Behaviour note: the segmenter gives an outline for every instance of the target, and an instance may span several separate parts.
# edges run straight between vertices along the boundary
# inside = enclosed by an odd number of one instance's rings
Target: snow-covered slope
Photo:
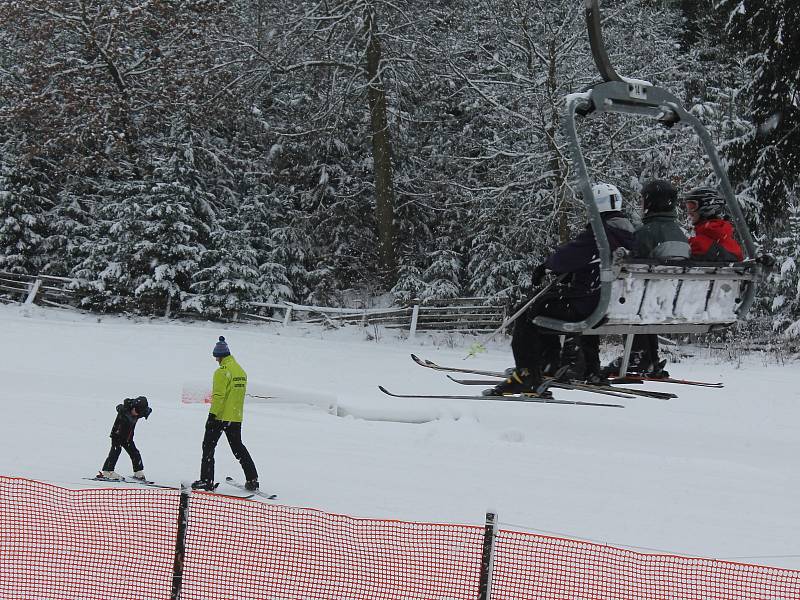
[[[243,438],[257,464],[263,489],[280,493],[280,502],[352,515],[443,522],[481,523],[488,507],[497,511],[504,528],[540,531],[623,546],[800,568],[800,519],[796,518],[800,487],[797,475],[799,405],[796,364],[766,364],[758,356],[747,356],[734,366],[698,350],[696,359],[671,366],[675,376],[726,382],[723,390],[650,384],[650,388],[679,392],[681,398],[665,401],[640,398],[622,401],[627,409],[469,401],[402,400],[380,394],[377,384],[399,392],[463,393],[469,390],[411,362],[410,351],[443,363],[501,370],[512,362],[506,341],[491,346],[488,354],[463,361],[471,340],[441,334],[407,343],[392,332],[380,332],[377,342],[359,328],[330,331],[299,326],[193,324],[100,317],[33,307],[1,306],[0,368],[3,407],[0,473],[33,478],[71,487],[92,486],[81,478],[95,474],[106,455],[116,404],[128,396],[147,395],[155,412],[137,426],[136,436],[148,476],[163,483],[195,479],[199,474],[200,446],[208,406],[180,402],[183,384],[209,385],[216,364],[210,356],[217,335],[225,335],[233,352],[252,380],[287,397],[246,405]],[[217,449],[217,478],[242,475],[224,440]],[[604,397],[556,390],[558,398],[592,400]],[[334,407],[291,400],[321,396],[332,400]],[[130,463],[123,451],[117,471],[130,474]]]

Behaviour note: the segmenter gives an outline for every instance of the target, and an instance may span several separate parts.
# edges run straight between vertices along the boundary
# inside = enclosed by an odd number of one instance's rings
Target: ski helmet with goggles
[[[641,191],[643,206],[645,212],[667,212],[673,210],[677,203],[677,190],[669,181],[663,180],[651,180],[644,185]]]
[[[722,218],[725,214],[726,202],[717,189],[710,186],[702,186],[693,189],[684,195],[683,201],[689,211],[696,212],[702,219]]]
[[[599,212],[622,211],[622,195],[616,186],[606,183],[599,183],[592,186],[592,193]]]

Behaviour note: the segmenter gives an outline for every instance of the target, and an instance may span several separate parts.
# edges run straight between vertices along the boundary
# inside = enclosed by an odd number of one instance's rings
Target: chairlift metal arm
[[[578,332],[591,328],[599,322],[605,314],[611,295],[611,283],[616,278],[611,268],[611,257],[610,246],[599,210],[594,202],[590,179],[580,146],[575,121],[575,114],[579,111],[591,110],[584,95],[574,95],[568,100],[565,123],[565,127],[570,143],[570,148],[579,186],[597,244],[600,261],[600,298],[596,309],[582,321],[570,322],[543,316],[536,317],[533,322],[541,327],[565,333]]]
[[[595,63],[604,81],[622,81],[622,77],[618,75],[610,62],[604,43],[602,35],[602,27],[598,0],[585,0],[585,18],[589,35],[590,45]]]

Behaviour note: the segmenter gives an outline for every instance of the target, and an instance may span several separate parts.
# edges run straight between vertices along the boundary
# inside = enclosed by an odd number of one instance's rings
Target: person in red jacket
[[[743,260],[743,252],[741,247],[734,237],[734,229],[731,223],[725,218],[726,212],[726,201],[714,187],[703,186],[692,189],[684,197],[684,204],[694,227],[694,236],[689,239],[692,260],[718,262],[735,262]]]

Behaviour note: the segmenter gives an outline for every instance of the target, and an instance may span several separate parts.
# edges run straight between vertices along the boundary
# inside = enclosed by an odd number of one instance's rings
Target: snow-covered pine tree
[[[422,301],[430,299],[441,299],[456,298],[460,296],[462,287],[461,278],[463,271],[463,259],[457,251],[450,249],[449,240],[444,239],[440,245],[440,248],[432,252],[430,258],[430,264],[422,275],[425,286],[420,292],[419,296]]]
[[[258,288],[257,301],[273,303],[294,299],[292,284],[289,278],[290,272],[294,275],[300,285],[304,285],[307,276],[302,264],[305,250],[288,230],[294,229],[287,224],[292,220],[293,212],[290,203],[278,197],[274,192],[270,192],[263,184],[259,183],[251,186],[243,198],[238,213],[243,226],[241,233],[254,250],[258,272]]]
[[[415,257],[404,255],[404,260],[409,260],[408,264],[400,264],[398,270],[398,276],[397,281],[391,290],[391,292],[397,304],[404,305],[410,304],[412,300],[420,298],[421,292],[426,286],[421,269],[417,267]]]
[[[200,241],[202,235],[208,236],[209,226],[198,214],[210,208],[210,196],[201,188],[202,180],[195,173],[191,145],[180,145],[167,159],[156,162],[152,179],[144,193],[138,199],[142,212],[142,220],[138,225],[141,232],[139,238],[135,241],[128,265],[135,284],[134,293],[139,303],[139,309],[149,312],[162,312],[167,316],[178,306],[189,289],[194,275],[198,268],[205,248]],[[209,214],[203,214],[204,219],[209,219]]]
[[[800,198],[795,197],[787,213],[786,224],[783,234],[774,238],[771,249],[775,252],[776,266],[769,275],[766,283],[770,292],[760,294],[762,309],[771,316],[773,330],[783,332],[794,337],[800,337],[800,270]]]
[[[793,0],[774,0],[767,2],[756,0],[721,0],[720,5],[730,16],[728,31],[733,47],[744,48],[745,60],[752,75],[740,92],[749,102],[749,114],[753,127],[730,145],[728,154],[732,161],[732,177],[743,195],[751,198],[763,208],[759,211],[767,227],[776,218],[779,224],[791,200],[800,190],[800,68],[800,4]]]
[[[200,268],[193,275],[191,289],[197,294],[185,297],[181,308],[196,311],[206,316],[230,318],[249,308],[249,302],[261,299],[257,255],[248,238],[245,224],[235,215],[216,222],[211,234],[211,248],[202,253]]]
[[[0,270],[17,274],[37,274],[47,262],[43,250],[43,243],[48,234],[47,211],[53,206],[47,195],[45,179],[32,164],[22,162],[9,152],[7,143],[6,148],[0,149]]]
[[[86,242],[94,238],[94,218],[91,207],[98,199],[89,195],[88,190],[82,195],[71,189],[63,189],[58,193],[56,204],[48,215],[51,223],[51,232],[43,245],[48,261],[44,266],[42,271],[49,275],[68,276],[72,270],[83,258],[81,249]]]
[[[144,213],[142,199],[149,188],[146,182],[133,178],[122,180],[100,182],[94,222],[76,231],[78,237],[75,241],[76,262],[70,274],[75,280],[74,286],[81,306],[94,310],[116,312],[135,308],[134,292],[136,285],[136,274],[132,269],[130,261],[135,245],[141,236]]]

